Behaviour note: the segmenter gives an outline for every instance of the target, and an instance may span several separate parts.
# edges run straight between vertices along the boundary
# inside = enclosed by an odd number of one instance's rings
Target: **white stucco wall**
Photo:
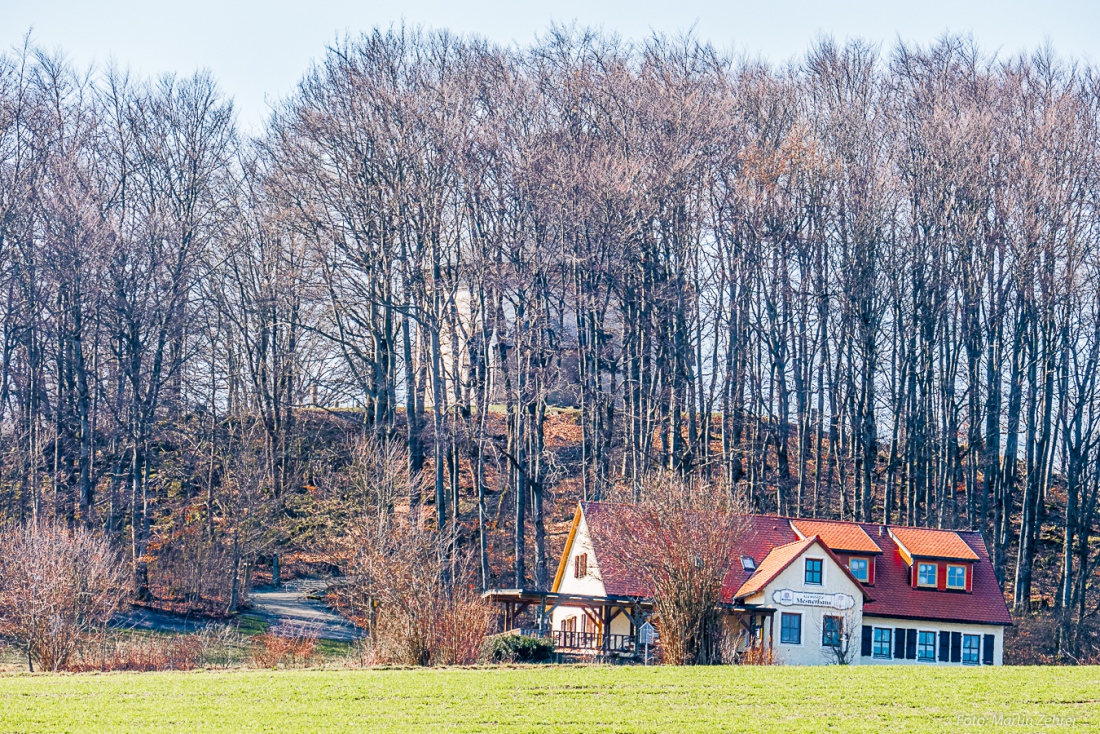
[[[577,531],[574,536],[572,546],[568,550],[568,557],[566,566],[558,589],[558,593],[602,596],[605,592],[605,588],[599,573],[599,568],[590,537],[586,520],[582,516],[578,524]],[[574,576],[575,558],[582,554],[587,554],[587,573],[585,577],[579,579]]]
[[[570,548],[566,549],[567,561],[557,592],[564,594],[578,594],[596,596],[604,596],[605,588],[600,576],[598,566],[586,521],[582,514]],[[563,621],[571,617],[578,617],[576,629],[581,631],[584,612],[578,608],[558,607],[552,613],[553,630],[561,630]],[[587,575],[579,579],[574,577],[575,559],[578,555],[587,553]],[[629,620],[617,618],[612,623],[611,634],[629,634]],[[624,626],[626,631],[620,631]]]
[[[868,615],[863,620],[863,624],[871,627],[916,629],[920,631],[933,631],[937,633],[937,653],[935,662],[930,661],[889,658],[861,657],[855,662],[859,664],[896,665],[918,665],[963,666],[963,663],[940,662],[938,652],[938,632],[943,631],[984,636],[989,633],[995,636],[994,653],[994,665],[1003,665],[1003,655],[1004,627],[999,625],[968,624],[876,617]]]
[[[849,628],[846,633],[855,636],[851,644],[855,645],[854,662],[858,663],[858,651],[863,599],[862,591],[818,545],[813,545],[792,563],[765,587],[764,592],[745,601],[750,604],[756,604],[776,609],[772,631],[776,661],[783,664],[820,665],[835,663],[836,658],[830,649],[822,648],[823,616],[840,616]],[[773,593],[783,589],[824,594],[847,594],[855,600],[854,606],[847,610],[794,604],[789,606],[778,604],[773,600]],[[802,627],[801,644],[781,643],[781,616],[784,612],[802,614]],[[823,578],[821,585],[805,584],[804,563],[807,558],[823,559]]]

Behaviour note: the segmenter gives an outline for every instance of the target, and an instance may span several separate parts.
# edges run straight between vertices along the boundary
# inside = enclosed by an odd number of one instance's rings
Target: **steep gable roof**
[[[580,508],[585,520],[601,578],[607,595],[620,596],[646,597],[651,595],[643,582],[632,569],[624,568],[610,551],[609,537],[621,527],[628,526],[631,520],[631,515],[637,515],[635,510],[631,505],[602,502],[581,502]]]
[[[782,572],[813,546],[820,547],[862,593],[866,602],[871,598],[860,582],[853,576],[845,564],[815,535],[798,541],[774,548],[759,566],[756,571],[733,595],[734,600],[747,598],[761,591]]]
[[[795,531],[803,538],[818,536],[827,547],[835,551],[874,554],[881,554],[882,550],[862,527],[853,523],[819,520],[792,519],[790,522]]]
[[[795,541],[772,549],[757,567],[756,572],[734,593],[734,598],[744,598],[752,595],[760,591],[808,549],[818,542],[817,536]]]

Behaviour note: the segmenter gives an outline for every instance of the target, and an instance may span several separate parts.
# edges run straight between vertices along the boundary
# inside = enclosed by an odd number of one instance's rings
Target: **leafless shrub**
[[[736,663],[744,665],[773,665],[778,663],[773,648],[765,646],[752,646],[740,652],[736,658]]]
[[[277,634],[270,631],[253,639],[250,654],[251,665],[256,668],[303,667],[310,665],[317,660],[316,636],[300,632],[296,634]]]
[[[0,631],[17,641],[27,657],[28,665],[54,671],[65,669],[73,655],[92,635],[102,630],[122,605],[126,594],[126,574],[117,554],[107,541],[84,529],[73,530],[53,525],[9,526],[0,531]]]
[[[146,634],[123,630],[103,630],[85,644],[66,667],[75,672],[92,671],[134,671],[143,672],[208,668],[226,668],[247,661],[245,640],[233,625],[209,625],[194,633],[181,635],[171,634]]]
[[[470,555],[459,549],[450,561],[438,534],[400,520],[381,532],[364,531],[353,535],[359,550],[352,556],[348,569],[351,581],[341,592],[343,605],[369,629],[368,657],[372,662],[414,665],[466,664],[476,661],[492,618],[491,608],[481,597],[475,583],[474,568]]]
[[[86,645],[80,654],[76,655],[67,667],[73,672],[100,671],[129,671],[144,672],[174,670],[191,670],[202,666],[200,651],[193,643],[193,635],[151,635],[114,632],[101,634],[93,644]]]
[[[607,513],[609,562],[619,564],[637,577],[653,596],[664,661],[673,664],[709,664],[722,662],[724,629],[721,605],[724,582],[731,569],[734,548],[742,528],[743,507],[725,493],[700,480],[689,480],[670,474],[660,473],[648,476],[641,486],[639,502]]]

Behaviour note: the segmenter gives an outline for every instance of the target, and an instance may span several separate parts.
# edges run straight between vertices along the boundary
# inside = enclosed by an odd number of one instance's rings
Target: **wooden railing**
[[[557,650],[606,650],[614,652],[632,652],[635,648],[633,635],[612,634],[608,635],[598,632],[591,632],[556,630],[551,633]]]

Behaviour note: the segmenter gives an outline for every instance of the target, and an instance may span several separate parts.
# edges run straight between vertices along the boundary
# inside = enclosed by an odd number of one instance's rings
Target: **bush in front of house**
[[[482,661],[493,663],[536,663],[549,662],[554,649],[554,644],[551,640],[540,638],[520,635],[513,633],[505,633],[487,637],[482,647]]]

